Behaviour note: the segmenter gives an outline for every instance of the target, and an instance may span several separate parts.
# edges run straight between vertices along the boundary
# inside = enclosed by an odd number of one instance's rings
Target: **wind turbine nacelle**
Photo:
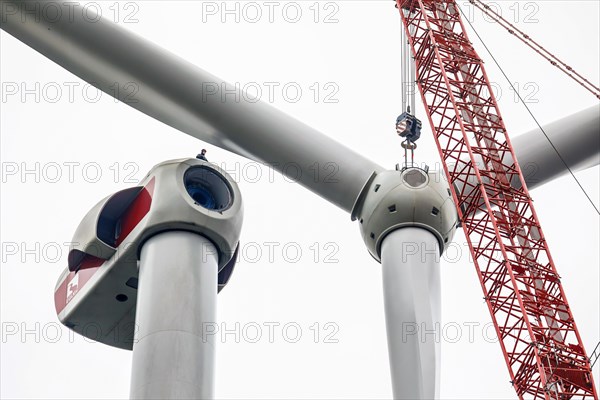
[[[175,230],[194,232],[209,239],[218,253],[218,291],[226,285],[235,265],[243,214],[241,194],[236,183],[225,171],[205,161],[197,159],[178,159],[164,162],[155,166],[142,181],[140,185],[117,192],[103,199],[86,214],[75,232],[68,256],[68,266],[60,276],[55,289],[55,308],[60,321],[69,328],[93,340],[124,349],[132,349],[134,333],[138,278],[138,264],[142,246],[147,239],[158,233]],[[204,250],[207,256],[215,254],[211,247]]]
[[[386,171],[375,174],[365,186],[358,199],[352,211],[352,220],[359,219],[361,234],[370,254],[381,263],[381,246],[385,236],[394,230],[406,227],[420,227],[433,233],[438,240],[441,255],[451,241],[458,223],[458,215],[446,180],[440,172],[413,167],[400,170]]]

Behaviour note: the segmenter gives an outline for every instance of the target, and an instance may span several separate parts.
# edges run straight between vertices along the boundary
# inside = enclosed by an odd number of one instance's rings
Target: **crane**
[[[598,398],[590,365],[541,227],[483,64],[468,37],[457,3],[453,0],[396,0],[416,69],[416,81],[452,192],[489,310],[496,329],[514,387],[520,399],[528,395],[536,399]]]

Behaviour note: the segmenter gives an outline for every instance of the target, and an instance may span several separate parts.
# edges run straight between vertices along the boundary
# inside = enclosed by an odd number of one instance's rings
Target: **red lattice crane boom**
[[[513,385],[520,399],[598,399],[589,362],[541,228],[483,65],[467,35],[455,0],[396,0],[416,66],[416,80],[436,141],[485,297],[509,370]]]

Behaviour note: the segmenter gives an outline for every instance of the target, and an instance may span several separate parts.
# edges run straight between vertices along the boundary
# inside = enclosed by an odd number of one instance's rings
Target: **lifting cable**
[[[402,113],[396,118],[396,131],[398,135],[404,139],[401,145],[404,150],[404,169],[415,166],[414,161],[414,151],[417,147],[416,141],[419,139],[422,125],[420,120],[415,115],[416,111],[415,106],[415,97],[417,92],[416,85],[416,66],[412,54],[410,42],[405,30],[404,26],[401,26],[401,87]],[[409,29],[409,34],[413,35],[416,28],[412,25]],[[407,13],[406,9],[400,12]],[[410,159],[408,153],[410,150]]]

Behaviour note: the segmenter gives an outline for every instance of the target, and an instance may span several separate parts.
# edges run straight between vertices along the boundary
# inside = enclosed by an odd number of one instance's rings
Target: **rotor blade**
[[[40,1],[0,0],[0,28],[4,30],[76,75],[134,108],[172,127],[199,139],[253,160],[267,164],[344,210],[350,212],[360,193],[373,173],[383,170],[380,166],[297,120],[260,101],[255,101],[235,87],[167,51],[105,19],[92,18],[80,10],[70,13],[70,18],[49,19],[48,13],[38,12]],[[600,107],[596,106],[565,118],[543,128],[569,167],[575,171],[599,164],[599,145]],[[537,130],[513,138],[513,146],[530,189],[548,182],[569,171],[543,135]],[[123,87],[136,84],[136,96],[125,90],[114,91],[115,85]]]
[[[543,129],[548,138],[538,129],[520,135],[511,140],[514,148],[516,157],[521,167],[528,189],[533,189],[568,173],[569,169],[574,172],[586,169],[600,164],[600,105],[596,105],[544,126]]]
[[[152,117],[183,132],[209,143],[256,161],[267,164],[339,207],[350,212],[360,192],[374,172],[383,168],[303,123],[260,101],[250,98],[248,94],[167,51],[105,19],[95,19],[80,10],[81,6],[75,6],[69,17],[49,20],[48,13],[39,12],[42,2],[2,0],[0,28],[101,90]],[[115,83],[122,87],[133,83],[137,92],[131,99],[131,93],[124,90],[115,93]]]
[[[382,264],[385,311],[389,357],[394,399],[438,399],[440,383],[440,337],[441,303],[439,242],[436,237],[428,230],[416,227],[407,227],[392,231],[383,240],[381,258]]]

